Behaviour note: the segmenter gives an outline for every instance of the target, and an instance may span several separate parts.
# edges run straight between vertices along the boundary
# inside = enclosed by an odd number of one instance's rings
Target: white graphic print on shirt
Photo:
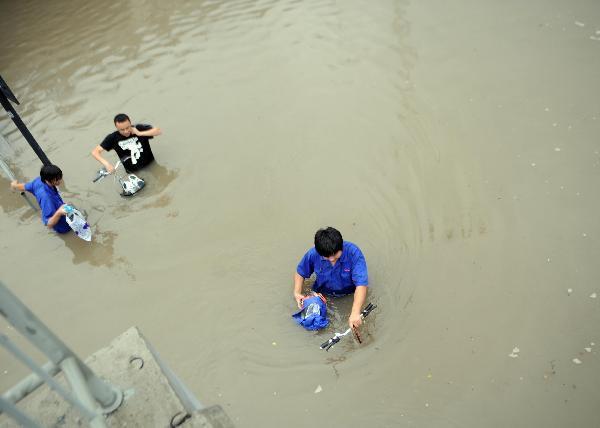
[[[125,140],[119,141],[119,146],[124,150],[129,150],[131,154],[131,160],[132,164],[136,164],[138,159],[139,159],[143,150],[141,143],[138,140],[136,136],[130,138]]]

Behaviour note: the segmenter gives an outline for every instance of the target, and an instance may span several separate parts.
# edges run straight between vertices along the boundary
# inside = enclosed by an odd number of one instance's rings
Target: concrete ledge
[[[132,327],[112,341],[109,346],[101,349],[88,358],[85,362],[97,375],[124,391],[124,402],[116,411],[106,417],[106,424],[110,427],[170,427],[172,423],[176,426],[214,428],[233,428],[233,424],[219,405],[200,409],[186,409],[182,401],[174,391],[150,349],[151,348],[137,328]],[[69,427],[88,426],[87,421],[61,398],[44,384],[17,404],[17,407],[43,426],[52,427]],[[0,428],[18,427],[14,421],[3,415],[0,419]],[[58,373],[55,378],[58,382],[70,389],[62,373]]]

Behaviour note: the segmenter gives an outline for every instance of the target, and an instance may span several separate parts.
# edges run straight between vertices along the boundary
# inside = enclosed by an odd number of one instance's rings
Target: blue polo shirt
[[[331,295],[341,295],[350,294],[355,291],[356,286],[368,286],[368,275],[366,261],[364,256],[358,246],[348,241],[344,241],[341,258],[332,266],[327,259],[319,255],[314,247],[309,250],[304,256],[297,267],[297,273],[304,278],[309,278],[313,272],[316,274],[316,280],[313,286],[313,291]]]
[[[41,218],[43,223],[47,225],[48,221],[54,214],[64,203],[56,187],[43,182],[40,177],[39,177],[25,184],[25,190],[26,190],[34,195],[41,209]],[[65,233],[71,230],[66,221],[65,216],[61,216],[60,219],[53,228],[57,233]]]

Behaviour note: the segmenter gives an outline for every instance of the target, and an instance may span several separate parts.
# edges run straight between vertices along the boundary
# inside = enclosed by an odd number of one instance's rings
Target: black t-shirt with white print
[[[137,136],[132,134],[128,137],[123,136],[117,131],[107,135],[100,145],[104,150],[109,151],[114,149],[124,165],[127,171],[135,171],[145,166],[153,161],[154,157],[150,147],[149,141],[152,137]],[[140,131],[145,131],[153,128],[147,124],[138,124],[134,127]]]

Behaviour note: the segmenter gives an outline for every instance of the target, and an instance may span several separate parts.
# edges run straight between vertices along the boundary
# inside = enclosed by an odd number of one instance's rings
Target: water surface
[[[136,324],[204,404],[221,404],[238,426],[304,427],[317,420],[330,426],[551,427],[594,425],[600,392],[599,326],[599,267],[598,223],[599,143],[600,6],[595,1],[469,2],[450,5],[440,1],[416,2],[251,1],[163,3],[151,0],[80,3],[62,0],[50,3],[31,1],[0,3],[0,71],[21,102],[17,109],[47,153],[65,171],[64,197],[86,211],[95,233],[92,247],[72,236],[53,237],[0,177],[1,279],[81,356],[89,355],[129,327]],[[293,325],[292,274],[318,227],[333,225],[364,250],[369,266],[371,289],[368,299],[379,306],[366,325],[362,347],[346,339],[326,354],[317,347],[334,331],[344,328],[351,300],[335,301],[332,329],[313,335]],[[112,128],[112,117],[119,111],[164,130],[152,143],[157,162],[139,174],[149,185],[134,199],[120,198],[109,180],[91,184],[99,164],[88,154]],[[6,116],[0,119],[0,154],[23,180],[35,177],[40,163]],[[27,372],[7,354],[0,350],[0,387],[9,388]]]

